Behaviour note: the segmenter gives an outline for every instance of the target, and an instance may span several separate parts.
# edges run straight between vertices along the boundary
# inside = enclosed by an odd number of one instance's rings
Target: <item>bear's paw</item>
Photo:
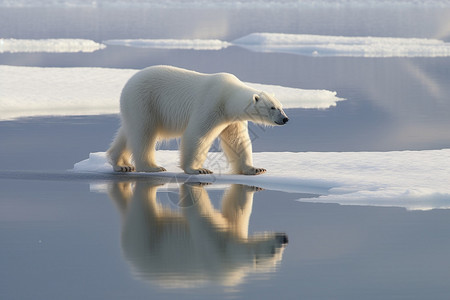
[[[256,168],[252,167],[252,168],[247,169],[243,171],[243,174],[246,175],[258,175],[262,174],[266,172],[266,169],[262,168]]]

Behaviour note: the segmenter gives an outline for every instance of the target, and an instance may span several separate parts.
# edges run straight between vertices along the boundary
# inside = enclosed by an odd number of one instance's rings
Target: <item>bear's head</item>
[[[261,93],[253,95],[251,102],[246,108],[245,112],[248,116],[248,119],[256,123],[264,124],[273,126],[274,125],[283,125],[287,123],[289,119],[283,110],[280,102],[274,97],[265,92],[261,92]]]

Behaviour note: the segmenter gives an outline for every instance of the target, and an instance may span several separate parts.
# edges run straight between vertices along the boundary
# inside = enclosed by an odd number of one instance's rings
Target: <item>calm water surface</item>
[[[450,248],[448,233],[450,214],[449,210],[409,211],[399,208],[357,207],[297,202],[298,198],[316,196],[265,191],[242,185],[221,186],[188,184],[184,185],[165,184],[164,180],[126,181],[110,181],[90,186],[79,177],[62,181],[36,180],[36,175],[17,172],[14,181],[1,174],[0,230],[2,267],[0,273],[2,299],[142,299],[147,298],[182,299],[273,299],[281,296],[285,299],[346,299],[353,298],[376,299],[446,299],[449,292],[450,264],[447,258]]]

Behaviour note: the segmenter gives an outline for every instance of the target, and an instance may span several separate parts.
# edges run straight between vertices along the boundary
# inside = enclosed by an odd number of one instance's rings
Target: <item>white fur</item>
[[[187,174],[203,174],[212,172],[201,167],[214,140],[220,135],[222,147],[235,173],[246,174],[262,174],[264,169],[253,167],[251,142],[247,130],[247,121],[271,125],[282,125],[288,120],[280,104],[274,97],[247,86],[232,74],[223,73],[213,74],[204,74],[168,66],[153,66],[136,73],[128,82],[123,89],[120,101],[122,124],[113,143],[108,151],[109,158],[116,171],[130,171],[134,169],[130,157],[132,153],[136,171],[148,172],[165,171],[163,167],[158,166],[155,161],[155,144],[160,140],[181,137],[181,167]]]

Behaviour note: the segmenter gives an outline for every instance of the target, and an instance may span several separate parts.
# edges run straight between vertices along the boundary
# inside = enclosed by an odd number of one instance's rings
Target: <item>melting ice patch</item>
[[[34,39],[0,39],[0,53],[30,53],[37,52],[60,53],[90,52],[100,50],[106,47],[105,45],[97,43],[91,40],[79,39],[42,39],[38,40]]]
[[[48,68],[30,67],[0,66],[0,120],[9,120],[24,117],[56,115],[60,116],[67,115],[88,115],[111,114],[119,112],[119,100],[121,91],[127,80],[139,70],[127,69],[99,68]],[[255,84],[251,83],[253,87],[275,94],[283,104],[285,108],[305,108],[326,109],[345,99],[337,97],[335,92],[324,90],[308,90],[271,85]]]
[[[230,42],[226,42],[218,40],[192,40],[158,39],[114,40],[104,41],[103,43],[109,45],[117,45],[146,48],[175,49],[218,50],[231,46],[236,46],[257,52],[270,52],[287,53],[311,56],[336,56],[359,57],[445,57],[450,56],[450,43],[446,43],[440,40],[432,39],[408,38],[380,37],[353,37],[298,34],[268,33],[253,33],[246,36],[242,37]]]
[[[211,175],[190,176],[183,173],[179,166],[179,151],[157,151],[157,161],[164,162],[163,166],[169,171],[160,173],[141,173],[141,176],[179,176],[185,180],[189,180],[222,183],[238,183],[256,186],[273,190],[321,194],[319,197],[300,199],[300,201],[332,203],[348,205],[391,206],[402,207],[413,210],[423,210],[441,208],[450,209],[450,149],[443,150],[376,152],[306,152],[302,153],[284,152],[261,152],[253,154],[255,165],[267,168],[268,172],[260,176],[226,175],[229,171],[226,159],[221,152],[210,152],[204,166],[216,172]],[[82,173],[88,172],[112,173],[112,167],[107,160],[104,152],[90,154],[89,158],[74,165],[73,171]],[[131,173],[129,178],[138,175],[140,173]]]
[[[230,43],[215,39],[210,40],[206,39],[124,39],[122,40],[110,40],[104,41],[104,44],[109,45],[115,45],[132,47],[141,48],[149,48],[172,49],[197,50],[220,50],[229,46]]]

